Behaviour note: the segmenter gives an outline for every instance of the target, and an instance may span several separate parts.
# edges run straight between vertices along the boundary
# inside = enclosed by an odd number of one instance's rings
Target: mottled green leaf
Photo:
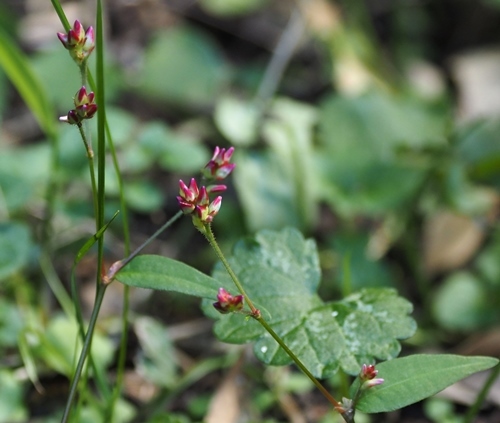
[[[287,229],[280,232],[262,231],[255,238],[241,242],[236,246],[230,263],[252,299],[273,328],[315,376],[323,378],[332,376],[340,367],[350,374],[357,373],[363,363],[372,361],[376,358],[384,360],[397,356],[400,350],[398,339],[404,339],[412,335],[415,329],[415,322],[408,315],[412,310],[411,303],[396,295],[393,289],[364,289],[338,302],[324,304],[316,293],[320,280],[320,273],[315,243],[311,240],[305,240],[297,230]],[[233,343],[255,342],[254,350],[259,359],[270,365],[283,365],[291,362],[288,356],[257,322],[239,314],[219,315],[212,312],[207,304],[206,312],[218,319],[215,328],[216,335],[223,341]],[[224,270],[218,266],[213,276],[222,282],[222,286],[231,286]]]

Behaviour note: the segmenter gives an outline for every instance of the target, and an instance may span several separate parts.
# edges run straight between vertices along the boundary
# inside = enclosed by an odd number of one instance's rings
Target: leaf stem
[[[342,416],[347,423],[354,423],[353,419],[348,412],[327,390],[318,379],[317,380],[298,357],[293,353],[280,336],[276,333],[262,316],[259,310],[255,306],[244,289],[241,283],[225,257],[216,240],[210,224],[204,224],[204,232],[202,232],[220,260],[239,291],[244,298],[251,311],[250,316],[259,322],[262,326],[275,340],[286,353],[313,383],[333,406]]]

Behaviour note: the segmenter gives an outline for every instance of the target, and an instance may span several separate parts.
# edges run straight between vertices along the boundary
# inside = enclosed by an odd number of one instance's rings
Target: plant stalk
[[[80,378],[85,364],[85,360],[90,350],[95,327],[106,289],[107,285],[102,283],[98,287],[96,295],[96,299],[90,320],[88,329],[85,336],[85,340],[79,359],[72,382],[71,383],[70,391],[65,408],[61,423],[67,423],[69,418],[70,411],[75,398]]]
[[[210,224],[205,224],[203,233],[207,240],[214,250],[217,256],[221,261],[240,293],[244,298],[251,311],[250,315],[260,323],[263,327],[275,340],[286,353],[313,383],[333,406],[342,416],[347,423],[354,423],[353,417],[349,413],[327,390],[314,376],[294,353],[290,349],[283,340],[271,327],[263,317],[260,312],[255,306],[244,289],[241,283],[225,257],[216,240]]]

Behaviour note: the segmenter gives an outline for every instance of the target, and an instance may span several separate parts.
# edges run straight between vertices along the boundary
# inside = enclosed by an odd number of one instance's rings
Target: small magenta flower
[[[230,162],[231,157],[234,151],[234,147],[230,147],[229,149],[215,147],[214,153],[212,158],[205,167],[202,171],[204,178],[210,179],[221,180],[225,178],[234,170],[235,164]]]
[[[361,389],[364,390],[368,389],[374,386],[380,385],[385,381],[381,378],[376,378],[377,374],[378,374],[378,370],[376,370],[374,365],[369,365],[363,364],[362,368],[359,375],[361,383],[362,381]]]
[[[195,207],[195,214],[192,218],[199,222],[195,222],[195,226],[198,223],[211,223],[221,208],[222,198],[221,196],[216,197],[211,203],[207,204],[201,204]]]
[[[195,178],[192,178],[188,187],[181,179],[179,182],[180,189],[177,198],[180,207],[183,213],[192,215],[194,225],[203,232],[203,226],[208,223],[212,223],[213,219],[220,209],[222,200],[220,195],[211,202],[210,203],[209,192],[221,192],[227,188],[223,185],[210,186],[208,190],[205,186],[198,188]]]
[[[217,297],[218,301],[213,304],[214,308],[221,313],[224,314],[241,311],[243,308],[243,299],[244,301],[243,295],[239,295],[233,296],[223,288],[220,288]]]
[[[198,198],[200,194],[195,178],[192,178],[189,187],[181,180],[179,182],[180,189],[177,197],[180,207],[184,214],[191,214],[194,210],[198,203]]]
[[[59,118],[60,121],[66,122],[71,124],[75,124],[79,125],[84,119],[88,119],[92,118],[95,114],[97,110],[97,104],[94,103],[95,96],[93,92],[87,93],[86,88],[83,86],[75,95],[74,99],[75,109],[70,110],[67,115]]]
[[[95,39],[93,27],[91,26],[85,31],[81,23],[76,19],[72,28],[68,32],[67,34],[61,33],[57,33],[58,38],[78,65],[81,65],[89,56],[95,47]]]

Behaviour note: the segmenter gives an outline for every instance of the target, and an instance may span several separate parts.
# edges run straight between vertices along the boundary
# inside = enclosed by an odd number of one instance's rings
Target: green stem
[[[210,224],[205,224],[204,227],[205,231],[203,233],[207,240],[214,250],[217,256],[223,264],[226,270],[235,284],[238,290],[244,298],[252,313],[253,314],[259,313],[258,309],[256,308],[244,289],[238,278],[230,266],[218,244],[213,233],[212,229]]]
[[[98,211],[97,208],[97,204],[95,200],[97,192],[97,187],[95,175],[94,160],[94,153],[92,147],[87,138],[86,133],[82,124],[77,124],[78,128],[86,150],[89,168],[89,171],[91,180],[91,184],[94,201],[94,215],[96,218],[96,229],[100,229],[97,226],[97,215]]]
[[[75,372],[74,377],[71,383],[70,391],[62,419],[60,423],[67,423],[68,421],[70,412],[77,392],[78,384],[82,374],[86,358],[90,350],[95,327],[106,289],[107,285],[103,284],[99,284],[96,295],[96,299],[90,320],[84,343]]]
[[[310,372],[300,360],[289,348],[286,344],[277,333],[276,333],[262,316],[256,317],[255,318],[264,328],[276,341],[280,346],[289,356],[295,363],[306,375],[316,386],[334,407],[337,411],[344,410],[341,404],[333,398],[333,397],[326,389]]]
[[[203,233],[207,240],[214,250],[216,254],[223,264],[238,290],[245,300],[251,311],[251,316],[259,322],[263,327],[276,341],[280,346],[295,363],[314,384],[326,398],[341,415],[347,423],[355,422],[344,408],[327,390],[314,376],[294,353],[290,349],[283,340],[271,327],[263,317],[258,309],[254,305],[243,287],[241,283],[229,264],[222,251],[217,243],[210,224],[205,224]]]
[[[477,397],[475,402],[468,410],[464,418],[464,423],[473,423],[476,419],[477,414],[487,395],[492,385],[498,377],[500,373],[500,362],[493,369],[490,373],[488,378],[480,392]]]
[[[304,32],[305,25],[305,21],[299,8],[295,7],[285,29],[282,34],[274,51],[271,59],[259,86],[255,97],[254,102],[259,108],[262,115],[270,100],[276,92],[279,83],[282,78],[284,71],[292,56]]]

